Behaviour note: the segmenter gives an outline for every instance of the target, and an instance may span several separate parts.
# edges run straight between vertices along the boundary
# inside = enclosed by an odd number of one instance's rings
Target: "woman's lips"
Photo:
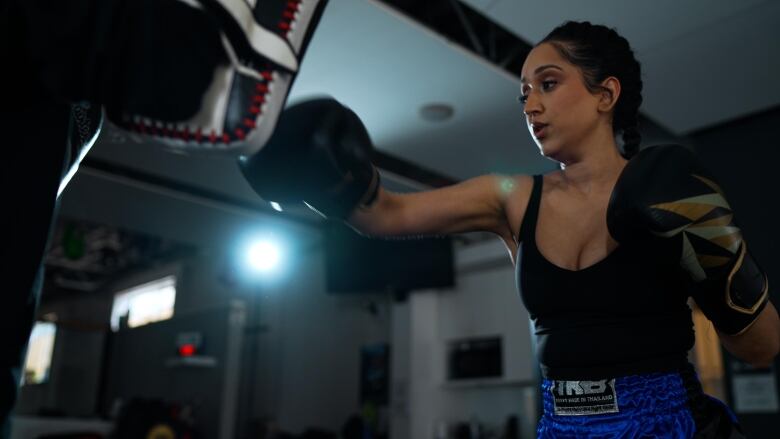
[[[533,124],[533,129],[534,137],[539,140],[540,140],[545,137],[547,124]]]

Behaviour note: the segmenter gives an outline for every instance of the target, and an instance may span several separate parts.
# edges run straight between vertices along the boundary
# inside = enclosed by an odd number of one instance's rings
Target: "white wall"
[[[394,405],[392,416],[394,426],[401,427],[393,432],[393,438],[434,438],[440,424],[446,424],[451,428],[455,422],[466,422],[473,419],[500,433],[508,415],[519,416],[523,437],[532,437],[537,415],[534,400],[537,391],[533,371],[533,362],[528,317],[515,287],[514,269],[502,244],[497,239],[458,249],[456,253],[457,285],[453,290],[433,290],[411,294],[408,304],[394,307],[394,322],[410,322],[408,331],[394,331],[393,346],[408,345],[408,362],[394,362],[393,386],[402,388],[408,382],[408,399],[404,404]],[[498,335],[503,338],[504,375],[501,379],[451,383],[446,380],[446,349],[448,342],[456,339]]]
[[[106,334],[99,332],[58,326],[48,380],[39,384],[28,384],[21,387],[15,410],[16,414],[36,415],[42,410],[52,413],[58,413],[62,416],[84,417],[93,415],[97,402],[102,354]]]
[[[108,323],[111,303],[103,294],[81,294],[74,297],[59,297],[44,304],[38,311],[39,316],[45,315],[56,316],[57,330],[48,381],[40,384],[25,385],[20,388],[17,404],[14,411],[18,414],[36,414],[42,410],[57,412],[70,416],[88,416],[94,413],[98,398],[98,392],[103,349],[105,342],[104,328]]]
[[[255,366],[253,412],[256,417],[274,419],[283,430],[298,433],[310,426],[338,432],[349,415],[359,412],[360,346],[390,342],[390,299],[385,295],[333,295],[325,291],[324,266],[321,254],[317,252],[300,261],[295,274],[288,282],[262,292],[256,299],[257,321],[262,328],[257,337],[257,353]],[[377,313],[369,311],[372,301]]]
[[[410,309],[410,300],[392,304],[391,339],[392,346],[391,359],[391,370],[389,420],[390,435],[394,439],[411,438],[411,423],[412,415],[410,405],[412,399],[411,390],[412,379],[411,361],[412,355],[411,350],[412,334]]]

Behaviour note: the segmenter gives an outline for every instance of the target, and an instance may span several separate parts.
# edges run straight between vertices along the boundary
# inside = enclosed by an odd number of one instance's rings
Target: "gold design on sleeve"
[[[707,185],[716,192],[722,196],[723,196],[724,193],[720,186],[711,180],[705,177],[694,174],[692,174],[692,176],[698,179]]]
[[[708,187],[703,190],[711,192],[680,199],[675,201],[659,203],[651,206],[652,208],[676,214],[690,221],[671,230],[653,232],[658,236],[671,237],[682,234],[682,252],[680,256],[680,265],[686,268],[691,274],[694,280],[699,281],[706,279],[705,269],[712,269],[727,265],[733,258],[725,256],[705,253],[703,249],[698,248],[688,239],[688,234],[695,235],[736,255],[743,243],[741,230],[733,222],[733,213],[720,188],[716,183],[702,176],[691,175]]]
[[[738,230],[731,234],[711,238],[710,241],[730,251],[731,253],[736,254],[739,248],[743,241],[741,232]]]
[[[742,266],[746,252],[746,244],[741,246],[741,250],[739,255],[739,259],[732,269],[728,277],[725,290],[726,296],[726,302],[729,307],[738,312],[745,314],[753,315],[766,299],[768,292],[768,279],[765,273],[762,273],[763,279],[763,286],[761,296],[752,307],[748,308],[741,307],[732,302],[731,287],[734,275],[737,273]]]
[[[726,265],[731,259],[727,257],[707,255],[697,254],[697,258],[700,264],[704,268],[714,268]]]
[[[689,240],[687,234],[683,234],[683,244],[682,252],[679,263],[691,276],[695,282],[699,282],[707,278],[706,274],[699,260],[696,252]]]
[[[710,227],[727,226],[731,225],[733,218],[733,214],[729,214],[698,223],[699,227]]]
[[[710,204],[688,202],[688,200],[678,200],[678,201],[666,203],[662,203],[651,206],[653,208],[661,210],[669,211],[684,217],[692,221],[696,221],[706,215],[713,210],[714,206]]]

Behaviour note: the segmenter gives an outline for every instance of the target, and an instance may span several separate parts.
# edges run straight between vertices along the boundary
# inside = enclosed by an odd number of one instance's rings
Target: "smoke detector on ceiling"
[[[452,118],[454,114],[454,110],[453,106],[445,103],[429,103],[422,106],[419,111],[420,117],[424,120],[431,122],[443,122]]]

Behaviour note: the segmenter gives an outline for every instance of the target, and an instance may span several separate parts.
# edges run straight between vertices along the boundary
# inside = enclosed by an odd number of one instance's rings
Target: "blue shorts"
[[[721,402],[704,394],[692,368],[678,372],[635,375],[617,378],[591,381],[558,381],[546,379],[542,382],[543,414],[537,429],[537,438],[573,439],[592,438],[651,438],[686,439],[723,438],[736,439],[744,437],[733,413]]]

